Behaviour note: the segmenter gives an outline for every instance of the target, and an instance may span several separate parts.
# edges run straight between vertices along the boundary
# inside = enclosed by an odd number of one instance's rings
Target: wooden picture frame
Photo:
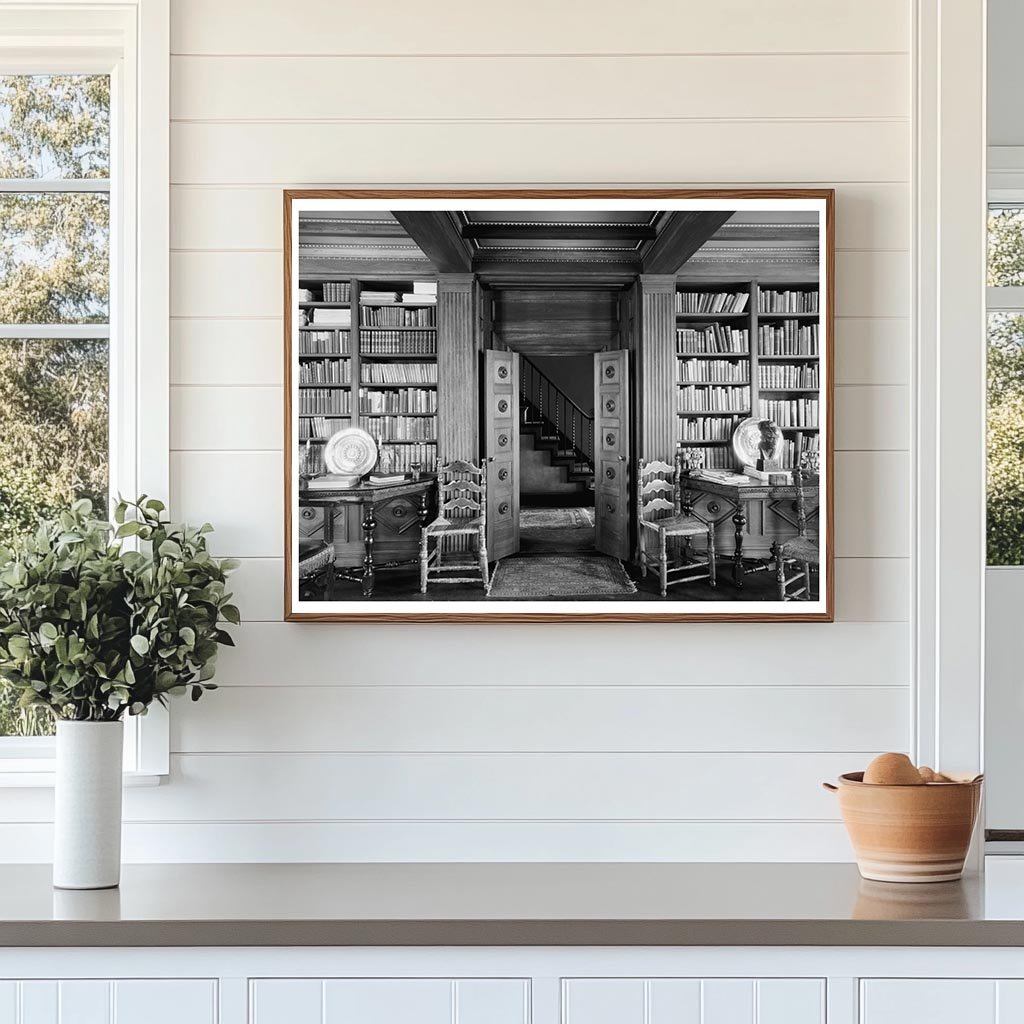
[[[834,621],[834,356],[835,198],[833,189],[305,189],[284,191],[285,618],[293,622],[585,622]],[[519,509],[524,449],[543,470],[572,465],[557,481],[593,484],[595,552],[544,555],[546,537],[585,538],[586,512]],[[527,355],[548,362],[575,347],[590,353],[612,393],[595,382],[593,417],[556,385],[537,383]],[[325,474],[325,441],[347,422],[376,430],[379,484]],[[732,432],[745,413],[757,424],[793,416],[803,425],[761,429],[762,478],[747,486],[726,477]],[[419,592],[425,533],[427,552],[466,581]],[[480,480],[450,469],[455,463],[484,470],[480,509],[459,480]],[[692,560],[695,580],[663,571],[672,559]],[[435,481],[426,468],[435,449],[449,476]],[[679,536],[640,518],[673,515]],[[538,325],[521,314],[539,304],[553,318]],[[695,444],[718,469],[692,470]],[[664,465],[649,489],[636,486],[652,463]],[[523,529],[540,549],[529,563],[519,525],[539,522]],[[797,600],[778,600],[783,582],[793,576]],[[813,449],[802,475],[786,466]],[[451,510],[431,532],[440,500]],[[331,451],[355,452],[344,436]],[[701,308],[725,303],[733,313]],[[801,568],[810,592],[801,599]]]

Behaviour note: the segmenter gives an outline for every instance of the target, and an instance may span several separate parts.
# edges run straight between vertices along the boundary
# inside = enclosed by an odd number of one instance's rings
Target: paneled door
[[[516,553],[519,549],[519,358],[516,353],[504,351],[485,351],[484,358],[483,415],[482,447],[487,474],[487,543],[489,560],[493,561]]]
[[[596,546],[599,551],[621,560],[629,559],[629,409],[628,351],[623,350],[594,353],[595,393],[595,494]]]

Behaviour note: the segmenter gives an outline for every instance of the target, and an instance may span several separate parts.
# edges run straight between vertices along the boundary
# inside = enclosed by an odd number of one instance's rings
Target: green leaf
[[[235,625],[240,625],[240,611],[235,605],[227,604],[221,607],[220,612],[224,619]]]
[[[51,644],[55,642],[59,636],[59,632],[56,626],[51,622],[43,622],[39,628],[39,633],[43,640]]]
[[[194,647],[196,638],[195,631],[190,627],[185,626],[178,630],[178,635],[184,642],[190,648]]]
[[[136,535],[140,533],[140,524],[135,521],[128,521],[119,526],[115,534],[117,538],[127,537]]]
[[[173,540],[167,539],[161,543],[158,549],[158,554],[164,557],[169,557],[179,559],[182,557],[182,550],[179,544]]]
[[[150,642],[148,638],[140,634],[136,634],[131,637],[130,644],[134,651],[141,656],[148,655],[150,648]]]

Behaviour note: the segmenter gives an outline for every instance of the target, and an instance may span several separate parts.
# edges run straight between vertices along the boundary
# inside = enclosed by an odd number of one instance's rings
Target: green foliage
[[[238,623],[239,615],[226,590],[226,576],[238,563],[211,557],[205,544],[210,524],[195,528],[167,521],[162,502],[145,498],[117,503],[113,525],[94,519],[89,501],[80,500],[0,554],[0,677],[20,693],[19,705],[24,708],[48,707],[58,719],[112,721],[128,714],[143,714],[154,700],[166,705],[168,695],[188,694],[196,701],[212,684],[219,645],[234,645],[222,622]],[[126,538],[137,538],[144,550],[127,550]]]

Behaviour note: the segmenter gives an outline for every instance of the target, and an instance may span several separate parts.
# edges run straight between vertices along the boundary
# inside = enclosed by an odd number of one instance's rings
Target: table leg
[[[742,553],[744,529],[747,521],[745,505],[740,504],[732,517],[735,528],[735,542],[733,560],[733,584],[738,588],[743,587],[743,562]]]
[[[375,538],[375,530],[377,523],[375,518],[373,505],[371,501],[367,504],[362,524],[364,540],[364,567],[362,585],[363,597],[372,597],[375,584],[375,575],[373,553]]]

